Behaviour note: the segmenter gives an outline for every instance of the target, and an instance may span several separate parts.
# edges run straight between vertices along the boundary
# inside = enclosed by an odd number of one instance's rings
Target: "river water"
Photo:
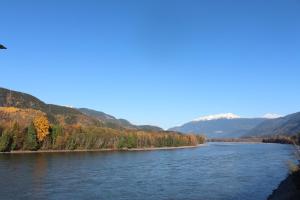
[[[277,144],[216,143],[209,143],[204,146],[196,148],[168,150],[126,152],[90,152],[56,153],[16,154],[0,154],[0,199],[92,199],[115,200],[123,199],[134,200],[184,200],[264,200],[278,185],[286,176],[288,172],[288,162],[295,162],[293,146]]]

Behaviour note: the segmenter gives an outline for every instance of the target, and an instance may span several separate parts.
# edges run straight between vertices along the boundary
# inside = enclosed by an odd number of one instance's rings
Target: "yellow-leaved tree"
[[[49,129],[50,127],[48,119],[44,116],[38,116],[40,117],[36,117],[33,122],[34,124],[34,126],[37,132],[37,137],[39,141],[43,141],[45,137],[49,134]]]

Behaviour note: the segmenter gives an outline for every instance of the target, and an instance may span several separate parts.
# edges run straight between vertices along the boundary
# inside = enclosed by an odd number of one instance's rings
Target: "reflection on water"
[[[63,153],[17,154],[16,155],[0,154],[0,185],[1,199],[103,199],[107,200],[124,199],[136,200],[143,199],[147,200],[168,199],[201,199],[232,200],[236,199],[251,200],[265,199],[287,174],[288,170],[286,162],[294,159],[292,147],[287,145],[273,144],[245,144],[223,143],[211,143],[207,146],[190,149],[171,150],[140,152],[97,152]]]
[[[32,173],[33,183],[33,195],[41,193],[44,189],[43,180],[47,175],[47,162],[46,155],[44,154],[37,154],[36,156]]]

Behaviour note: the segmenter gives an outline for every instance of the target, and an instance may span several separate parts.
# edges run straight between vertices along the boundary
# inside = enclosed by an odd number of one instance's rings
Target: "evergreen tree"
[[[12,128],[11,133],[13,140],[12,146],[11,149],[14,150],[18,150],[22,148],[24,140],[24,134],[20,127],[20,125],[16,122],[15,122]]]
[[[136,148],[137,146],[137,139],[135,135],[131,134],[130,133],[127,137],[127,147],[130,148]]]
[[[37,136],[36,130],[33,123],[32,122],[28,128],[24,143],[24,149],[29,150],[36,150],[38,149]]]
[[[118,141],[118,146],[117,144],[118,149],[121,149],[125,147],[126,145],[126,140],[124,136],[121,136]]]
[[[9,134],[7,130],[5,130],[0,138],[0,152],[4,152],[9,151],[11,150],[12,138],[10,134]]]

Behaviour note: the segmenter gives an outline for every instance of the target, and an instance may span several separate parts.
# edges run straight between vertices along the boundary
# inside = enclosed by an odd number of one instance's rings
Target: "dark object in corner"
[[[0,49],[8,49],[6,47],[1,44],[0,45]]]
[[[288,176],[285,180],[281,182],[277,189],[273,191],[273,192],[268,198],[268,200],[299,200],[300,198],[300,170],[299,170],[295,172],[294,172]]]

